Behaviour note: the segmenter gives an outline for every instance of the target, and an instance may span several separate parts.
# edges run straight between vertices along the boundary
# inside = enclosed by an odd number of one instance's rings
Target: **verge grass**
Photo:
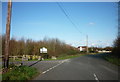
[[[62,55],[58,57],[56,58],[58,59],[45,59],[45,61],[54,60],[61,60],[74,58],[79,57],[84,55],[86,54],[79,54],[73,55],[69,55],[63,54],[65,55]]]
[[[12,66],[12,68],[10,67],[9,71],[6,73],[2,74],[2,80],[28,80],[32,78],[37,74],[38,74],[37,69],[32,67],[25,66],[21,66],[17,67],[16,66]]]
[[[114,56],[110,53],[105,53],[107,54],[102,57],[109,62],[114,64],[120,66],[120,58]]]
[[[104,59],[116,65],[120,66],[120,59],[116,57],[110,56],[105,56]]]

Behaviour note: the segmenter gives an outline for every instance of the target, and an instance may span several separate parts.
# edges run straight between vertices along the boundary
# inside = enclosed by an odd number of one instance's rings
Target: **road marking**
[[[41,73],[43,74],[47,72],[45,71],[43,72]]]
[[[62,64],[67,61],[67,59],[54,66],[50,68],[43,72],[41,73],[44,74],[49,71]]]
[[[97,80],[97,82],[99,82],[99,81],[95,73],[94,74],[95,80]]]
[[[50,70],[52,69],[51,67]]]

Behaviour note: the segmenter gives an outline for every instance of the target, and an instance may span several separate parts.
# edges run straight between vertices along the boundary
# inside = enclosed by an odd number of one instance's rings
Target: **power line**
[[[61,10],[65,15],[67,19],[71,22],[74,27],[79,33],[83,34],[79,29],[78,29],[76,24],[73,22],[68,13],[65,9],[66,8],[62,7],[57,1],[57,3]],[[86,34],[84,34],[86,37],[86,41],[87,51],[88,54],[88,35]]]
[[[68,12],[64,9],[66,8],[63,8],[57,1],[57,3],[61,10],[65,15],[66,17],[71,23],[77,31],[81,34],[83,34],[77,27],[77,26],[72,20],[68,14]]]

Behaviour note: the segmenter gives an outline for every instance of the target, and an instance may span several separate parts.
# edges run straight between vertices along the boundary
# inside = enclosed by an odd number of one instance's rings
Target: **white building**
[[[78,50],[83,51],[87,51],[87,46],[80,46],[79,45]]]

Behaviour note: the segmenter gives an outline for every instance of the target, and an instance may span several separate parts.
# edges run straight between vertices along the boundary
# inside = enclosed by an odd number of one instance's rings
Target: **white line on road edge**
[[[41,73],[44,74],[49,71],[53,69],[58,66],[67,61],[67,59],[58,64],[50,68],[43,72]]]
[[[94,74],[95,80],[97,80],[97,82],[99,82],[99,81],[95,73]]]

